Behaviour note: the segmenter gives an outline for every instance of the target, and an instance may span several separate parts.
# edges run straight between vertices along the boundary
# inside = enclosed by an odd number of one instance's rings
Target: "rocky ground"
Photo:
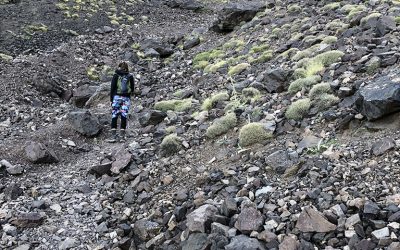
[[[400,249],[399,133],[400,53],[400,2],[390,0],[348,1],[219,1],[209,0],[133,1],[24,1],[0,0],[1,27],[0,32],[0,249],[9,249],[335,249]],[[127,141],[108,143],[110,121],[109,86],[114,69],[121,60],[129,61],[136,80]]]

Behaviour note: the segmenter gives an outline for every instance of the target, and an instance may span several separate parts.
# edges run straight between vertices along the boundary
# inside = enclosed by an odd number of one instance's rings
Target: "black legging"
[[[121,124],[120,128],[122,129],[126,129],[127,123],[127,118],[121,115],[119,115],[121,118]],[[112,117],[111,127],[112,129],[116,129],[117,128],[117,124],[118,116],[113,118]]]

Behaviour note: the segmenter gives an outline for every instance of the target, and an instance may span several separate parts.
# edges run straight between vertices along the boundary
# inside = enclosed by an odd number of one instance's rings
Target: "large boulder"
[[[356,103],[358,110],[369,120],[375,120],[392,113],[400,111],[400,77],[396,77],[393,75],[386,76],[382,76],[373,80],[373,82],[361,88],[358,93],[358,97]]]
[[[160,56],[160,57],[164,58],[169,56],[173,54],[174,52],[173,45],[160,41],[153,39],[147,39],[141,44],[141,48],[146,51],[147,50],[152,49],[156,51]]]
[[[235,226],[238,230],[245,234],[249,234],[253,231],[258,231],[261,227],[264,221],[264,219],[260,211],[258,211],[254,203],[249,202],[242,205],[243,206],[241,212],[238,216]]]
[[[237,249],[246,250],[263,250],[267,248],[258,240],[254,238],[251,238],[247,236],[243,235],[239,235],[232,238],[231,243],[225,246],[225,250],[239,250]]]
[[[83,108],[91,96],[95,93],[98,88],[97,86],[91,86],[88,84],[84,84],[73,90],[73,96],[71,99],[72,103],[77,107],[79,108]]]
[[[242,22],[248,22],[252,20],[258,12],[265,10],[265,4],[259,3],[250,4],[252,3],[241,4],[239,3],[237,4],[230,4],[223,8],[217,19],[213,25],[210,29],[217,32],[228,32],[233,31],[235,27],[239,25]]]
[[[265,89],[270,93],[280,93],[286,90],[288,86],[288,82],[287,79],[289,75],[289,71],[281,69],[277,68],[279,69],[269,69],[265,71],[258,75],[257,80],[258,82],[262,83]]]
[[[77,110],[75,111],[71,111],[67,116],[70,125],[78,132],[85,136],[91,137],[97,135],[101,130],[101,126],[98,119],[94,116],[87,110]]]
[[[42,164],[43,163],[55,163],[59,161],[58,158],[53,151],[49,149],[44,145],[41,143],[33,142],[29,142],[25,147],[25,153],[28,160],[34,163]]]
[[[156,125],[160,123],[167,117],[167,113],[162,111],[152,110],[147,112],[146,112],[139,117],[139,123],[144,127],[151,125]]]
[[[205,233],[210,229],[212,221],[211,220],[212,216],[218,213],[218,209],[214,206],[209,204],[207,204],[198,208],[191,213],[187,216],[187,228],[188,228],[190,232],[198,232]]]
[[[84,108],[89,108],[94,107],[99,104],[108,104],[110,101],[110,90],[111,86],[110,83],[104,83],[97,87],[95,91],[86,102],[84,106]]]
[[[296,227],[297,228],[302,232],[312,232],[325,233],[333,231],[336,229],[336,226],[328,221],[322,214],[310,207],[305,207],[301,213],[297,222]]]

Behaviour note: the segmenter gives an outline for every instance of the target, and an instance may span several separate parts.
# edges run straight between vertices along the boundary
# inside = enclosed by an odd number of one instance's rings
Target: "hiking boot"
[[[125,142],[126,140],[126,130],[125,129],[121,129],[120,132],[120,142]]]
[[[111,137],[107,140],[106,141],[110,143],[113,143],[117,141],[118,139],[117,133],[116,129],[112,129],[111,132]]]

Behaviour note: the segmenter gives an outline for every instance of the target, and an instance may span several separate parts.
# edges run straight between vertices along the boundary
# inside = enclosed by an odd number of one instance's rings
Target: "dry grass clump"
[[[170,111],[182,112],[187,110],[191,108],[192,104],[192,100],[191,98],[187,98],[189,99],[179,100],[175,99],[162,101],[155,103],[154,108],[154,109],[166,112],[167,111],[172,110]]]
[[[311,88],[311,89],[309,93],[309,97],[313,100],[318,98],[323,94],[331,93],[331,88],[329,83],[320,83],[315,85]]]
[[[240,64],[230,67],[229,72],[228,70],[228,75],[231,76],[242,73],[244,71],[249,67],[250,67],[250,64],[246,63],[240,63]]]
[[[229,113],[228,113],[224,116],[215,120],[212,125],[208,128],[206,132],[206,136],[209,138],[214,138],[221,135],[226,133],[231,129],[236,126],[237,122],[237,119],[235,113],[231,112]]]
[[[219,92],[221,93],[217,93],[206,99],[204,101],[202,105],[202,110],[209,110],[213,108],[215,104],[221,101],[226,101],[230,98],[228,93],[226,92]]]
[[[305,98],[305,99],[298,100],[292,103],[287,110],[285,114],[285,115],[287,119],[300,120],[306,116],[311,106],[311,101],[309,98]]]
[[[322,93],[319,97],[314,100],[313,101],[313,105],[320,111],[322,111],[327,109],[339,103],[340,99],[336,96],[332,94]]]
[[[288,91],[293,94],[303,89],[304,88],[308,88],[316,84],[321,81],[321,77],[319,76],[308,76],[310,77],[302,78],[298,79],[291,83],[289,87]]]
[[[164,156],[169,156],[179,152],[179,151],[181,147],[180,138],[176,135],[178,134],[172,134],[165,136],[160,145],[161,154]]]
[[[245,147],[264,142],[265,140],[269,139],[273,136],[271,132],[267,131],[262,123],[254,122],[256,123],[250,123],[244,126],[240,129],[239,138],[239,145],[243,147]]]

